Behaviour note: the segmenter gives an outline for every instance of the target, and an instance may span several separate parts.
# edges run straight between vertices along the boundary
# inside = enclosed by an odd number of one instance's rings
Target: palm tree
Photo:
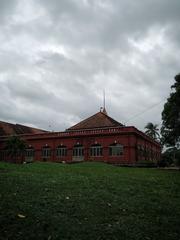
[[[155,140],[161,139],[160,138],[160,136],[158,130],[159,132],[158,125],[156,124],[154,124],[150,122],[145,126],[146,131],[144,132],[149,136]]]
[[[12,136],[10,137],[9,137],[6,143],[6,147],[5,147],[8,153],[12,158],[12,160],[17,160],[17,157],[23,157],[23,156],[25,152],[26,147],[26,143],[21,139],[17,136]]]

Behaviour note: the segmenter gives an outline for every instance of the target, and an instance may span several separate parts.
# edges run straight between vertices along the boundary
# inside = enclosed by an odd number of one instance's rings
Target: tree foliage
[[[11,157],[16,159],[16,157],[21,155],[24,154],[26,147],[26,143],[21,139],[17,136],[12,136],[10,137],[9,137],[6,143],[6,149],[8,152],[8,153]]]
[[[177,147],[171,147],[173,148],[168,148],[164,153],[163,151],[162,156],[160,161],[158,165],[161,167],[177,166],[180,166],[180,149],[175,148]]]
[[[163,143],[167,146],[177,146],[180,141],[180,74],[179,74],[175,76],[175,82],[171,87],[172,91],[164,106],[164,108],[162,114],[162,124],[161,133],[163,141]]]
[[[154,124],[150,122],[145,126],[146,131],[144,132],[149,136],[155,140],[158,140],[159,138],[159,134],[158,130],[159,132],[158,125],[156,124]]]

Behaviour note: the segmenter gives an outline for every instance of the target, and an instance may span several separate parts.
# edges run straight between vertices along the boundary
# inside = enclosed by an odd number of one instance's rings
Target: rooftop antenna
[[[105,90],[103,90],[103,109],[105,109]]]
[[[49,125],[49,128],[51,132],[54,132],[51,125]]]
[[[106,108],[106,102],[105,99],[106,101],[105,96],[105,90],[103,90],[103,111],[102,112],[107,115]]]

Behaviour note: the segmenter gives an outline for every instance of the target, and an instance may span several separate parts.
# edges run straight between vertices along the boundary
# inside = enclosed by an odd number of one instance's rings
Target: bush
[[[180,149],[174,148],[171,148],[167,149],[163,154],[162,152],[162,157],[160,161],[158,162],[158,166],[162,167],[166,167],[174,165],[175,166],[180,166]]]

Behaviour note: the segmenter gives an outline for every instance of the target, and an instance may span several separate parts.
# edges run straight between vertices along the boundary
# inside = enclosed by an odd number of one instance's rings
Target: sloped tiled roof
[[[107,115],[105,112],[100,111],[94,115],[86,119],[71,127],[66,130],[69,131],[80,130],[87,129],[106,128],[117,127],[123,126],[123,125]]]
[[[12,135],[29,134],[34,134],[47,132],[44,130],[38,129],[22,125],[18,124],[14,124],[6,122],[0,121],[0,136]]]

